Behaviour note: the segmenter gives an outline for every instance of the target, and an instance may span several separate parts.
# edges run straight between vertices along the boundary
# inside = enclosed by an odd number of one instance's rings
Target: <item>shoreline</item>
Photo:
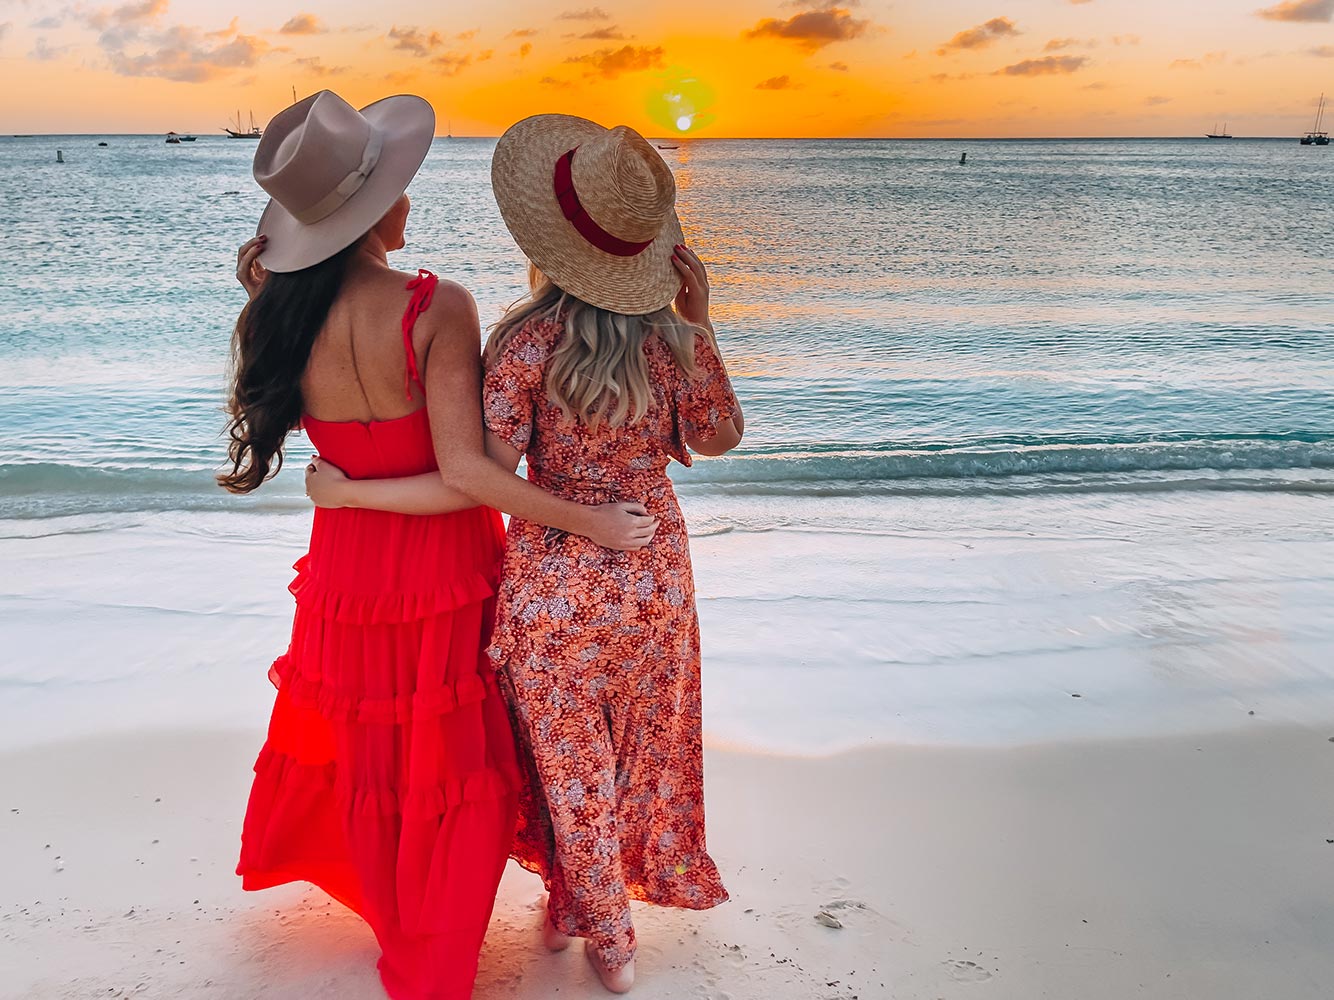
[[[800,500],[691,494],[684,497],[703,635],[705,737],[715,745],[809,757],[872,745],[993,747],[1254,729],[1258,725],[1319,724],[1334,718],[1334,677],[1327,652],[1334,642],[1334,541],[1320,531],[1323,496],[1271,494],[1260,511],[1247,494],[1120,494],[989,497],[813,497]],[[285,589],[309,532],[309,512],[162,512],[113,518],[102,528],[29,521],[0,541],[0,559],[9,571],[0,586],[0,624],[12,653],[0,668],[0,751],[101,733],[177,726],[242,729],[264,726],[273,696],[265,671],[290,639],[292,599]]]
[[[641,939],[639,997],[656,1000],[689,996],[805,1000],[1077,997],[1081,1000],[1323,998],[1334,972],[1334,865],[1334,726],[1266,727],[1247,733],[994,749],[881,747],[816,760],[707,751],[710,850],[724,872],[733,901],[703,914],[635,907]],[[374,941],[359,920],[314,890],[290,887],[247,895],[231,873],[250,771],[263,732],[254,729],[100,737],[0,754],[0,845],[11,869],[0,919],[0,994],[14,1000],[112,997],[351,1000],[376,994]],[[539,948],[540,883],[510,865],[481,962],[476,1000],[604,997],[577,951],[550,957]],[[842,925],[838,930],[816,922],[822,911]]]

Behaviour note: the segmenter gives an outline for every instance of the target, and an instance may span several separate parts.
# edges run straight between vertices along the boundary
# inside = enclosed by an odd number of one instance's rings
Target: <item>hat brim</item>
[[[304,225],[272,199],[261,216],[256,232],[269,237],[259,261],[266,269],[280,273],[300,270],[324,261],[352,245],[374,227],[405,191],[422,164],[435,136],[435,114],[429,102],[408,94],[381,99],[360,111],[383,136],[383,145],[379,159],[362,185],[336,210],[316,223]]]
[[[534,115],[515,124],[500,138],[492,160],[492,186],[503,220],[522,252],[562,290],[592,305],[615,312],[636,315],[657,311],[672,302],[682,283],[672,261],[675,246],[684,240],[674,208],[654,242],[634,256],[621,256],[604,251],[585,240],[563,214],[554,191],[554,171],[558,159],[585,140],[608,130],[587,119],[557,114]]]

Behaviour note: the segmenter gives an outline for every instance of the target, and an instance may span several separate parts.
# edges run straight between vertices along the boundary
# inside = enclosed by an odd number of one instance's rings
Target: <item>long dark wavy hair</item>
[[[230,469],[216,476],[220,486],[233,493],[248,494],[278,473],[283,464],[283,448],[288,433],[297,427],[304,407],[300,385],[314,344],[341,289],[349,261],[360,247],[360,241],[310,268],[288,273],[269,272],[257,296],[242,310],[234,332],[232,348],[232,387],[227,407]]]

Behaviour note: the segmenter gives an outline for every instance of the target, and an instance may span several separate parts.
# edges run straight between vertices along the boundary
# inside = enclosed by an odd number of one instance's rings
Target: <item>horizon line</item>
[[[645,135],[646,139],[678,142],[721,141],[808,141],[833,142],[924,141],[1102,141],[1207,140],[1215,137],[1200,133],[1175,135],[1042,135],[1012,136],[984,135],[921,136],[899,135],[865,136],[759,136],[691,135]],[[74,138],[122,137],[132,138],[166,136],[167,132],[50,132],[14,133],[0,132],[2,139],[67,137]],[[1287,135],[1235,135],[1219,139],[1223,141],[1250,140],[1283,141],[1301,137],[1298,133]],[[500,135],[468,135],[436,134],[432,139],[465,139],[498,140]],[[207,132],[187,132],[176,133],[216,139],[231,138]],[[248,143],[254,140],[231,140]]]

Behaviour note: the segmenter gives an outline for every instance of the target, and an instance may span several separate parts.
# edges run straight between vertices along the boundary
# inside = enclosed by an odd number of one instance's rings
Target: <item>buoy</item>
[[[966,165],[967,152],[965,150],[961,155],[959,162],[960,165]]]
[[[63,158],[63,151],[59,149],[57,151],[56,163],[62,164],[65,162]]]

